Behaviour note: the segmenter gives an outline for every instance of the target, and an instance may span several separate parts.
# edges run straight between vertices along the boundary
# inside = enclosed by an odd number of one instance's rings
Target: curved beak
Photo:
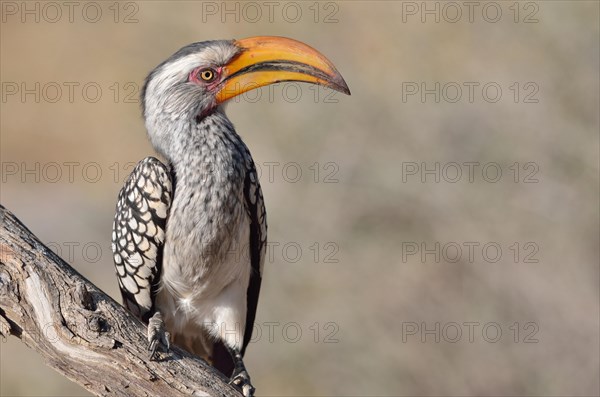
[[[222,103],[245,92],[267,85],[280,82],[291,81],[306,82],[325,86],[346,94],[350,95],[349,88],[341,75],[327,58],[316,50],[301,42],[292,39],[281,37],[260,36],[233,41],[241,50],[240,54],[231,60],[223,69],[224,78],[216,94],[216,103]]]

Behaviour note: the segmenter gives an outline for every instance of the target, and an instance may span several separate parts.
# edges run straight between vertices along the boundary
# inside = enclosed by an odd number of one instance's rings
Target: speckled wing
[[[173,189],[169,168],[153,157],[148,157],[139,162],[128,178],[119,194],[113,226],[112,241],[113,256],[120,288],[125,306],[134,314],[146,322],[153,313],[155,296],[161,271],[162,254],[164,243],[166,222],[171,204]]]

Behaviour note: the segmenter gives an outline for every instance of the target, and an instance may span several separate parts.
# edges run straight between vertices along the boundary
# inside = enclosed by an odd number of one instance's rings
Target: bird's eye
[[[213,81],[216,76],[216,74],[214,70],[210,69],[203,69],[198,72],[198,76],[201,80],[205,82],[209,82]]]

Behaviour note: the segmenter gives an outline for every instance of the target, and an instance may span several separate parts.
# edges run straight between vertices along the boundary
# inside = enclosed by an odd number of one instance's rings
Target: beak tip
[[[346,81],[343,81],[343,85],[342,88],[343,88],[342,92],[347,95],[351,96],[351,92],[349,88],[345,82]]]
[[[350,96],[351,94],[350,90],[347,84],[341,75],[338,74],[338,78],[336,78],[334,82],[335,86],[334,88],[340,92]]]

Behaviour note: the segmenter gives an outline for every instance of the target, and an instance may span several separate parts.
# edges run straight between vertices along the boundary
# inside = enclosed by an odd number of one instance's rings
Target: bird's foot
[[[244,397],[254,397],[255,388],[252,386],[249,375],[245,368],[237,368],[234,372],[229,383],[233,385],[241,390]]]
[[[158,351],[159,346],[162,346],[167,353],[170,348],[170,334],[166,331],[164,322],[161,313],[157,311],[150,319],[148,325],[148,333],[147,335],[149,344],[148,349],[150,357],[150,360],[154,360]]]

